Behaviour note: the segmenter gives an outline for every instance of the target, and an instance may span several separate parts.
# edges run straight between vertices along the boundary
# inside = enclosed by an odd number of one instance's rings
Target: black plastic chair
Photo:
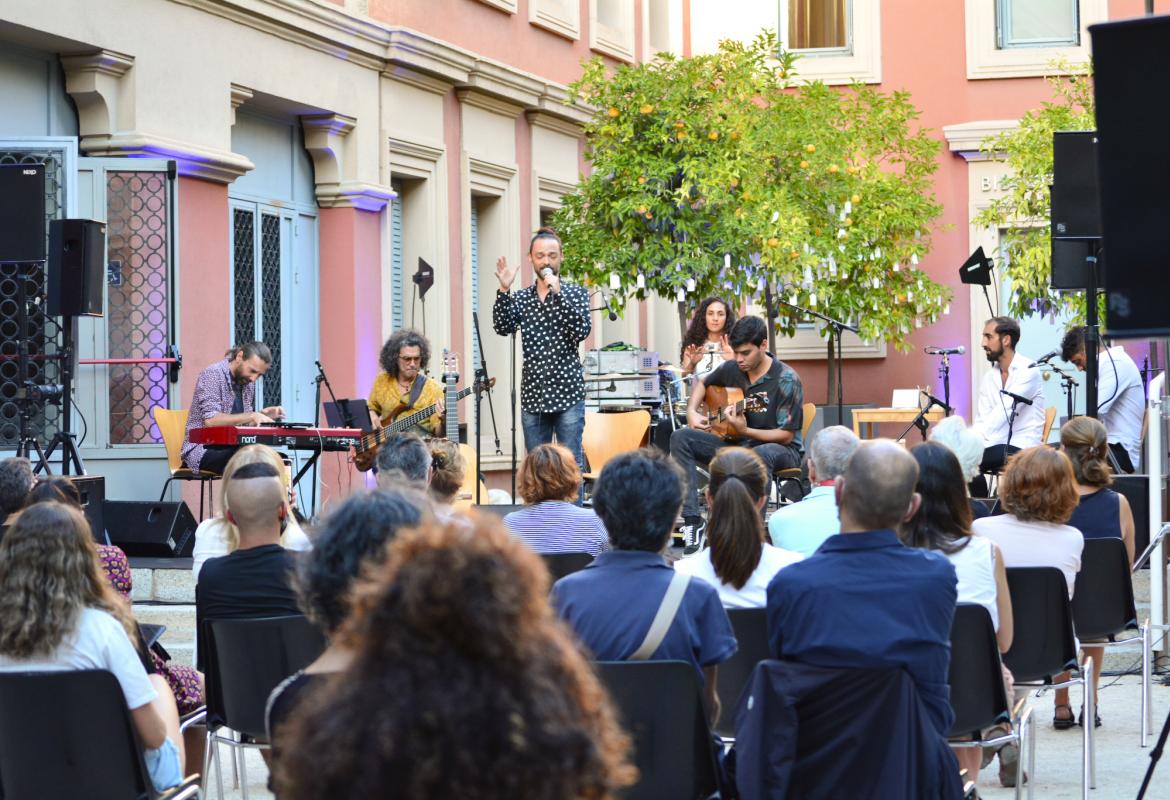
[[[1085,688],[1084,719],[1095,719],[1095,704],[1093,696],[1092,662],[1088,659],[1078,667],[1076,640],[1074,634],[1071,604],[1063,572],[1055,567],[1015,567],[1006,570],[1012,606],[1014,635],[1012,647],[1003,657],[1003,661],[1014,675],[1016,687],[1039,687],[1062,688],[1079,684]],[[1083,797],[1088,800],[1090,788],[1095,788],[1094,725],[1083,725]],[[1054,682],[1055,675],[1080,668],[1080,676],[1059,683]]]
[[[639,771],[639,782],[622,793],[627,800],[703,800],[719,790],[713,741],[707,721],[695,668],[690,663],[679,661],[631,661],[627,662],[598,662],[595,666],[619,713],[624,726],[634,740],[636,765]]]
[[[1035,737],[1032,728],[1032,709],[1028,708],[1017,721],[1012,719],[1011,704],[1004,685],[995,630],[989,612],[979,604],[959,603],[956,608],[951,631],[951,654],[948,680],[951,692],[950,703],[955,718],[949,736],[953,748],[991,747],[1014,742],[1023,754],[1027,743],[1027,774],[1035,775]],[[1011,729],[1008,733],[984,739],[983,731],[1004,723],[1010,724]],[[1020,759],[1017,766],[1016,797],[1020,797],[1024,782],[1022,773],[1024,760]],[[1032,785],[1029,781],[1029,797],[1032,797]],[[959,737],[965,737],[965,741],[952,741]]]
[[[1118,538],[1091,538],[1085,540],[1081,569],[1076,580],[1072,611],[1075,630],[1083,645],[1110,647],[1140,642],[1142,646],[1141,716],[1142,746],[1146,746],[1150,723],[1151,645],[1148,621],[1139,625],[1137,615],[1129,561],[1123,541]],[[1138,628],[1138,635],[1118,640],[1117,635],[1130,628]]]
[[[569,552],[567,553],[544,553],[540,554],[551,576],[553,582],[584,568],[594,561],[594,556],[581,552]]]
[[[198,776],[190,776],[180,785],[161,793],[154,790],[144,763],[143,753],[119,683],[112,673],[102,670],[21,673],[0,673],[0,797],[18,800],[25,798],[85,798],[89,800],[181,800],[199,797]]]
[[[264,749],[268,748],[265,711],[268,698],[274,688],[285,679],[314,661],[326,646],[324,635],[302,615],[269,618],[208,620],[204,622],[200,646],[206,646],[207,744],[204,763],[204,774],[208,774],[209,762],[214,759],[219,797],[223,797],[222,769],[219,761],[218,744],[223,743],[233,748],[233,756],[240,748]],[[247,778],[243,758],[239,760],[242,797],[247,800]],[[219,733],[224,727],[239,734],[239,739]]]
[[[767,630],[766,610],[762,608],[728,609],[727,613],[738,645],[737,653],[730,659],[720,664],[717,671],[717,692],[721,702],[721,714],[714,728],[716,734],[725,740],[733,740],[735,733],[735,711],[741,695],[750,682],[754,669],[759,662],[770,658]]]

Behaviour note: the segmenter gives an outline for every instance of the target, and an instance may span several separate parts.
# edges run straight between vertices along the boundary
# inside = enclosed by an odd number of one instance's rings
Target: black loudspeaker
[[[1065,291],[1086,290],[1090,274],[1087,259],[1090,253],[1090,243],[1082,240],[1063,240],[1052,237],[1051,264],[1051,288],[1058,290]],[[1100,285],[1101,277],[1104,273],[1105,253],[1103,249],[1098,252],[1096,285]]]
[[[194,535],[197,524],[186,502],[106,501],[104,511],[106,531],[110,542],[122,548],[128,555],[137,556],[172,557],[191,557],[194,545]]]
[[[106,543],[104,517],[105,491],[105,480],[103,476],[86,476],[69,476],[71,481],[78,491],[81,498],[82,507],[91,529],[94,540],[100,543]]]
[[[1053,134],[1054,154],[1053,184],[1051,188],[1051,234],[1053,239],[1087,240],[1101,238],[1099,189],[1096,157],[1097,135],[1095,131],[1058,131]]]
[[[45,260],[45,169],[43,164],[0,164],[0,262],[20,262],[41,261]]]
[[[1170,184],[1170,155],[1164,145],[1170,125],[1170,63],[1166,46],[1170,39],[1170,16],[1136,18],[1091,26],[1102,228],[1109,259],[1109,271],[1102,276],[1107,299],[1105,325],[1110,336],[1153,338],[1170,336],[1170,318],[1165,300],[1170,294],[1170,204],[1167,200],[1167,188]]]
[[[1127,498],[1135,521],[1135,558],[1142,553],[1149,544],[1150,526],[1149,500],[1148,489],[1150,476],[1143,474],[1134,475],[1119,475],[1114,477],[1113,489]],[[1162,492],[1163,506],[1165,506],[1166,484],[1165,476],[1163,476]],[[1159,521],[1164,518],[1159,515]]]
[[[52,220],[49,225],[48,277],[46,293],[46,312],[52,316],[101,316],[103,312],[103,298],[106,224],[97,221],[80,219]]]

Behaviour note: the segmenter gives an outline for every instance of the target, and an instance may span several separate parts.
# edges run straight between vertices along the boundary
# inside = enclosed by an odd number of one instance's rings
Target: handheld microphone
[[[547,282],[550,276],[554,276],[554,272],[552,268],[545,266],[540,272],[541,277]],[[557,290],[550,286],[550,291],[555,291]]]
[[[1033,406],[1033,400],[1011,392],[1004,390],[1000,390],[1001,394],[1011,397],[1015,402]]]
[[[965,353],[965,346],[959,346],[951,348],[943,348],[930,346],[924,347],[924,353],[932,355],[961,355]]]

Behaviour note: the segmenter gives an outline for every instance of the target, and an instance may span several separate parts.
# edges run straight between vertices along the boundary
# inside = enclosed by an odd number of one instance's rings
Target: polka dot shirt
[[[521,389],[521,406],[524,411],[532,413],[553,413],[566,410],[585,398],[583,374],[578,345],[590,334],[591,324],[588,308],[588,291],[583,287],[562,283],[561,292],[548,294],[543,302],[538,297],[535,284],[515,292],[498,290],[493,309],[493,327],[497,334],[508,336],[517,330],[521,331],[523,361]]]

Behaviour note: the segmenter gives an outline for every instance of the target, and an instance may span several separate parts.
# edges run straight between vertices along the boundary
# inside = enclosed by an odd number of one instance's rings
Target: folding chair
[[[583,476],[583,480],[587,485],[596,480],[606,463],[619,454],[635,450],[642,446],[649,434],[650,416],[648,411],[641,409],[633,411],[612,413],[586,412],[582,440],[582,447],[589,469]]]
[[[726,741],[733,741],[735,734],[735,711],[743,691],[748,685],[756,665],[770,657],[767,629],[766,609],[762,608],[728,609],[727,613],[738,645],[737,651],[733,657],[719,665],[717,673],[717,692],[721,702],[721,714],[715,726],[715,733]]]
[[[1018,720],[1012,718],[1011,702],[1004,685],[997,640],[990,614],[982,605],[961,602],[956,608],[951,633],[951,655],[948,680],[951,692],[950,702],[955,720],[949,735],[951,748],[979,748],[1016,743],[1022,756],[1027,751],[1028,797],[1032,799],[1035,771],[1035,736],[1032,727],[1033,708],[1027,708]],[[1024,759],[1020,758],[1017,764],[1015,797],[1020,798],[1024,781]],[[1003,723],[1010,725],[1010,732],[984,739],[984,731]],[[970,737],[969,741],[953,741],[958,737]]]
[[[777,507],[799,501],[805,496],[804,483],[804,469],[799,467],[777,469],[772,476]],[[818,410],[814,402],[803,403],[802,438],[807,451],[807,437],[817,414]],[[796,500],[786,499],[784,492],[785,488],[796,485]]]
[[[1034,687],[1063,688],[1078,684],[1084,687],[1084,719],[1092,721],[1095,717],[1095,703],[1092,690],[1092,662],[1089,658],[1079,667],[1081,676],[1055,684],[1054,676],[1078,668],[1071,606],[1063,573],[1054,566],[1006,569],[1011,598],[1014,632],[1012,648],[1003,656],[1003,661],[1013,673],[1016,687]],[[1095,788],[1094,724],[1083,725],[1083,797],[1088,800],[1090,788]]]
[[[83,797],[89,800],[184,800],[200,797],[199,775],[189,776],[178,786],[162,792],[155,791],[145,765],[143,754],[120,684],[112,673],[101,670],[0,673],[0,796],[16,800],[20,798],[46,798]]]
[[[544,553],[540,554],[554,582],[587,566],[594,560],[593,556],[587,553],[577,552],[568,552],[566,553]]]
[[[189,410],[171,410],[155,406],[152,410],[154,419],[162,437],[166,451],[170,476],[164,484],[159,502],[163,502],[172,480],[195,481],[200,482],[200,501],[199,522],[204,519],[204,488],[206,487],[208,512],[213,513],[213,483],[220,479],[220,475],[214,472],[188,469],[182,462],[181,452]]]

